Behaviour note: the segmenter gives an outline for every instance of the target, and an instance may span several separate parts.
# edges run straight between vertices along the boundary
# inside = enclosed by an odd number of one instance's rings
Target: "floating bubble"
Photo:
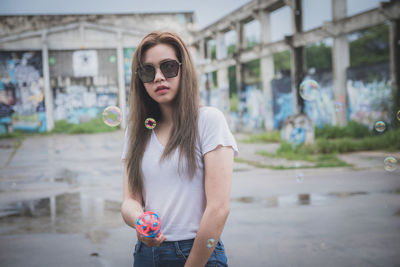
[[[105,124],[109,126],[114,127],[120,124],[122,116],[121,115],[121,109],[116,106],[108,106],[110,107],[106,107],[103,112],[103,120]]]
[[[210,248],[214,247],[214,246],[216,242],[216,240],[212,238],[211,238],[207,240],[207,247]]]
[[[384,158],[384,167],[386,171],[393,171],[397,169],[398,162],[397,159],[391,156]]]
[[[385,131],[386,127],[386,125],[383,121],[379,121],[375,123],[375,129],[377,132],[381,132]]]
[[[154,129],[156,126],[156,120],[152,118],[147,118],[145,121],[145,127],[148,129]]]
[[[341,112],[343,109],[343,103],[339,102],[336,102],[335,105],[335,111],[337,112]]]
[[[302,172],[298,172],[296,175],[296,180],[298,183],[302,183],[304,179],[304,174]]]
[[[312,80],[304,80],[300,85],[300,95],[304,100],[313,101],[317,96],[318,95],[320,86],[319,85],[316,81]]]
[[[400,122],[400,109],[397,113],[397,120],[399,120]]]

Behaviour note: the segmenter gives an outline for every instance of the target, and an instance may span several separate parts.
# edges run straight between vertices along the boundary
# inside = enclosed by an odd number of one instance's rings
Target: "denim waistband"
[[[175,244],[182,245],[190,245],[194,243],[194,238],[192,239],[183,240],[175,241],[166,241],[162,242],[160,246],[163,247],[174,247],[177,245]]]

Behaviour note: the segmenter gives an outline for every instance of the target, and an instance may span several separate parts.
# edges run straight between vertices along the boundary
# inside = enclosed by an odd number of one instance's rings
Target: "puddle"
[[[53,233],[85,233],[87,238],[94,243],[102,242],[108,235],[103,229],[118,227],[124,224],[120,212],[121,202],[106,200],[101,198],[93,197],[81,192],[74,193],[66,193],[45,198],[26,200],[0,204],[0,234],[40,233],[48,232]]]
[[[354,192],[331,192],[322,194],[314,193],[310,194],[306,193],[303,194],[291,195],[267,196],[266,198],[260,198],[249,196],[244,196],[236,198],[231,199],[232,201],[242,203],[260,203],[264,206],[269,207],[285,207],[292,206],[315,205],[323,205],[336,199],[338,199],[363,195],[371,194],[371,192],[356,191]],[[378,193],[400,194],[400,188],[396,188],[398,189],[377,192]]]

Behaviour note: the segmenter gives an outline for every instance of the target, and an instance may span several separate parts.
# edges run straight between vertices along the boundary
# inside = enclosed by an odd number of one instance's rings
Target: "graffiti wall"
[[[314,124],[321,128],[324,124],[333,125],[337,124],[336,123],[335,99],[333,93],[333,89],[332,72],[328,71],[318,71],[316,72],[305,76],[304,80],[310,79],[316,81],[319,85],[315,99],[311,101],[304,101],[304,111],[307,116],[313,121]]]
[[[293,98],[291,86],[291,82],[290,75],[284,75],[278,79],[272,79],[271,83],[273,95],[273,112],[274,112],[273,116],[274,128],[277,129],[281,129],[283,123],[285,119],[293,114]]]
[[[105,107],[112,105],[117,105],[117,99],[118,89],[116,85],[93,86],[75,85],[69,85],[64,87],[53,88],[54,106],[54,120],[66,120],[69,122],[76,124],[86,122],[102,114]]]
[[[5,121],[9,122],[13,130],[18,130],[38,132],[46,131],[46,120],[44,102],[44,90],[42,74],[42,59],[41,52],[32,51],[34,52],[0,52],[0,102],[3,107],[7,106],[10,112],[6,113],[2,112],[2,116],[0,119],[0,133],[6,132]]]
[[[117,73],[117,58],[113,49],[101,49],[97,50],[59,51],[51,51],[50,55],[55,58],[50,64],[51,87],[53,92],[54,120],[67,120],[68,122],[76,124],[86,122],[101,115],[106,107],[112,105],[117,105],[118,100]]]
[[[388,122],[391,122],[390,112],[393,101],[391,93],[389,62],[384,62],[382,63],[354,68],[348,68],[347,73],[348,110],[347,111],[348,119],[356,121],[367,125],[371,130],[376,121],[381,120]]]
[[[132,70],[131,69],[133,55],[136,49],[137,48],[125,48],[123,49],[124,63],[124,69],[125,81],[125,85],[129,88],[131,81]]]

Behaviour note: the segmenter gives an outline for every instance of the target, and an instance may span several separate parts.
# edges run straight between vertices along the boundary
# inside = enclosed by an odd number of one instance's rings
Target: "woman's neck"
[[[172,125],[173,122],[172,117],[172,106],[170,105],[160,105],[160,107],[162,115],[161,121],[163,125],[167,126],[168,125]]]

